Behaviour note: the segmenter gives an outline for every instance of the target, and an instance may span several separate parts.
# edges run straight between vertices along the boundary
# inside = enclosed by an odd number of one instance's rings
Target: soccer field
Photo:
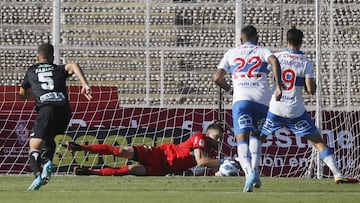
[[[262,178],[263,186],[261,189],[257,189],[252,193],[243,193],[242,190],[244,182],[244,177],[181,177],[177,176],[159,177],[136,177],[132,176],[116,177],[72,176],[54,176],[48,185],[43,186],[39,191],[28,191],[26,190],[33,180],[33,176],[0,176],[0,203],[12,202],[35,202],[40,203],[45,202],[50,203],[59,202],[63,203],[72,202],[100,203],[115,202],[165,202],[169,203],[176,202],[225,202],[252,203],[259,202],[274,203],[285,202],[289,203],[302,202],[312,202],[316,203],[325,202],[348,203],[360,201],[360,184],[344,185],[338,185],[334,183],[332,179],[323,179],[279,178]]]

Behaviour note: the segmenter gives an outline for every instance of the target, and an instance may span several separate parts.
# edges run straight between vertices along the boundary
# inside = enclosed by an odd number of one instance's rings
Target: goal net
[[[274,51],[283,50],[283,33],[294,24],[305,32],[304,52],[315,61],[315,2],[311,0],[270,0],[248,1],[222,0],[175,0],[171,1],[159,0],[98,0],[90,1],[86,0],[24,1],[7,0],[0,3],[1,14],[0,41],[1,78],[0,99],[1,103],[0,122],[0,173],[31,173],[27,161],[28,147],[27,142],[36,115],[32,101],[21,101],[16,94],[27,67],[35,62],[35,49],[41,43],[51,41],[58,51],[55,56],[57,63],[77,62],[83,69],[92,87],[94,98],[90,103],[79,94],[80,84],[74,76],[68,82],[73,117],[65,134],[56,136],[57,149],[54,160],[54,173],[72,173],[73,167],[78,165],[98,168],[120,166],[131,163],[129,160],[80,152],[72,153],[61,145],[70,140],[82,144],[103,143],[122,146],[139,144],[156,145],[169,142],[178,143],[186,139],[194,132],[203,132],[211,122],[219,120],[224,123],[226,134],[219,150],[220,157],[236,157],[236,148],[232,132],[231,95],[220,91],[212,82],[212,77],[220,60],[227,49],[235,46],[239,23],[255,25],[259,31],[261,44],[269,47]],[[328,144],[335,152],[342,170],[346,175],[359,176],[359,107],[360,99],[357,95],[359,78],[359,41],[356,21],[351,21],[353,15],[359,12],[359,7],[352,0],[337,2],[324,1],[322,5],[322,42],[321,79],[322,96],[305,96],[305,101],[315,121],[316,100],[322,101],[322,132]],[[289,177],[310,175],[320,169],[321,163],[316,160],[316,154],[305,140],[298,138],[286,129],[281,129],[264,143],[260,170],[263,175]],[[183,175],[212,175],[208,169],[196,168]],[[323,176],[328,178],[332,175],[325,166]],[[231,81],[229,73],[226,80]]]

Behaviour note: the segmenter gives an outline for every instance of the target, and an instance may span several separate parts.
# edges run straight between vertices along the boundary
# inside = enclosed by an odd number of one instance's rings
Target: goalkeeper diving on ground
[[[82,167],[74,167],[74,175],[89,175],[112,176],[134,175],[139,176],[161,176],[181,172],[196,166],[201,166],[208,167],[216,173],[221,163],[225,160],[213,158],[218,154],[216,152],[219,142],[223,136],[223,129],[218,123],[212,123],[207,128],[205,134],[198,133],[193,135],[183,142],[179,144],[168,143],[157,146],[148,146],[144,145],[132,146],[114,146],[106,144],[80,145],[73,142],[67,142],[66,145],[67,149],[73,151],[86,151],[103,155],[111,155],[129,159],[138,162],[137,164],[130,165],[114,168],[111,167],[99,169],[94,169]]]

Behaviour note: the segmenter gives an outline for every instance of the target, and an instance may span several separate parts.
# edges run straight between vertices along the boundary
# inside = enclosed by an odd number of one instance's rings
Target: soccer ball
[[[219,170],[219,175],[224,177],[229,176],[238,176],[239,174],[239,167],[237,163],[233,161],[225,160],[223,164],[220,165]]]

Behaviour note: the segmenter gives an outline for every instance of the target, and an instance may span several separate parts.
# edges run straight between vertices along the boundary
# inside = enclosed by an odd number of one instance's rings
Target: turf
[[[88,203],[128,202],[132,203],[139,202],[144,203],[149,202],[153,203],[162,202],[170,203],[185,202],[200,202],[212,203],[226,202],[249,203],[263,202],[270,203],[291,203],[304,202],[308,203],[312,202],[316,203],[327,202],[345,203],[360,202],[360,184],[346,184],[338,185],[334,183],[332,179],[275,178],[266,177],[262,178],[263,186],[261,189],[256,189],[251,193],[243,193],[242,190],[244,182],[244,177],[182,177],[178,176],[156,177],[136,177],[132,176],[118,177],[78,176],[53,176],[49,184],[43,186],[37,191],[28,191],[26,190],[33,180],[32,176],[13,176],[0,175],[0,202],[5,203],[9,202],[14,203],[21,202],[52,203],[59,202],[64,203],[73,202],[79,203],[83,202]]]

